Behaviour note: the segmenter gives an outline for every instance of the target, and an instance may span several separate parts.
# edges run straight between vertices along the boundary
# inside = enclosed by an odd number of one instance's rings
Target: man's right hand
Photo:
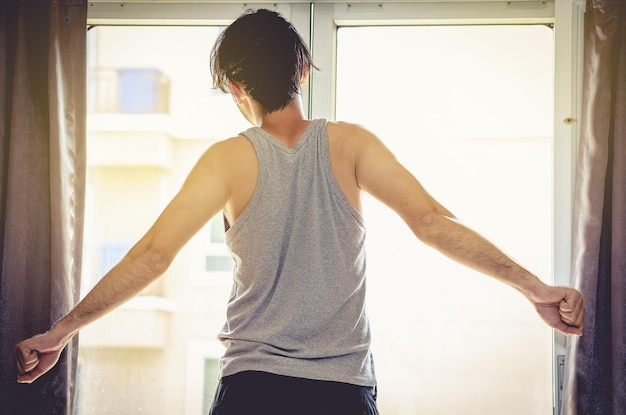
[[[53,368],[58,361],[65,344],[52,334],[52,330],[45,333],[20,342],[14,349],[14,353],[17,367],[17,383],[31,383]]]

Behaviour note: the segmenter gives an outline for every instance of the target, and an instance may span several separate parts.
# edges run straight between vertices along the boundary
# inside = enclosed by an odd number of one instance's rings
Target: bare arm
[[[18,374],[18,382],[31,383],[55,365],[62,350],[72,337],[83,327],[106,314],[136,295],[165,272],[178,252],[199,229],[213,216],[223,208],[229,198],[228,174],[221,153],[224,144],[217,144],[207,151],[193,168],[179,192],[164,210],[150,229],[118,264],[109,271],[73,310],[55,324],[48,332],[24,341],[17,345],[15,351]]]
[[[552,327],[568,335],[582,335],[582,330],[584,315],[584,301],[579,292],[570,288],[548,286],[486,239],[460,222],[444,207],[428,194],[415,177],[402,166],[382,143],[374,136],[366,131],[360,130],[355,172],[360,187],[380,200],[398,213],[420,240],[452,259],[509,285],[521,292],[532,303],[542,319]]]

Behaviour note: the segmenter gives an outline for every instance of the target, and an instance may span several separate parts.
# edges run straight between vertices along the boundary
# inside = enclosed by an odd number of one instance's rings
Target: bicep
[[[455,216],[431,196],[413,174],[402,165],[385,145],[378,138],[368,133],[361,142],[356,164],[357,179],[360,187],[396,212],[410,227],[418,237],[424,219],[433,213],[451,217]]]

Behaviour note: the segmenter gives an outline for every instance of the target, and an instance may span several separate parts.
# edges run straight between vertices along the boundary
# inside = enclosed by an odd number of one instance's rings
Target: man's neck
[[[297,99],[284,108],[267,114],[263,114],[259,127],[261,128],[285,144],[289,148],[293,147],[306,129],[309,123],[305,116],[300,99]]]

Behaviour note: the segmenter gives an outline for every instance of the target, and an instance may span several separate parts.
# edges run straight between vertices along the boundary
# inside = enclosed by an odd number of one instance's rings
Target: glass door
[[[552,242],[551,207],[553,75],[553,32],[547,25],[480,25],[392,26],[380,25],[339,26],[336,33],[336,119],[359,123],[376,133],[431,193],[465,223],[487,237],[546,281],[551,281]],[[383,413],[400,414],[547,414],[552,412],[552,384],[551,331],[538,319],[529,303],[516,291],[454,263],[421,244],[390,210],[369,198],[363,203],[368,231],[368,307],[373,326],[374,352],[380,385],[380,408]]]

